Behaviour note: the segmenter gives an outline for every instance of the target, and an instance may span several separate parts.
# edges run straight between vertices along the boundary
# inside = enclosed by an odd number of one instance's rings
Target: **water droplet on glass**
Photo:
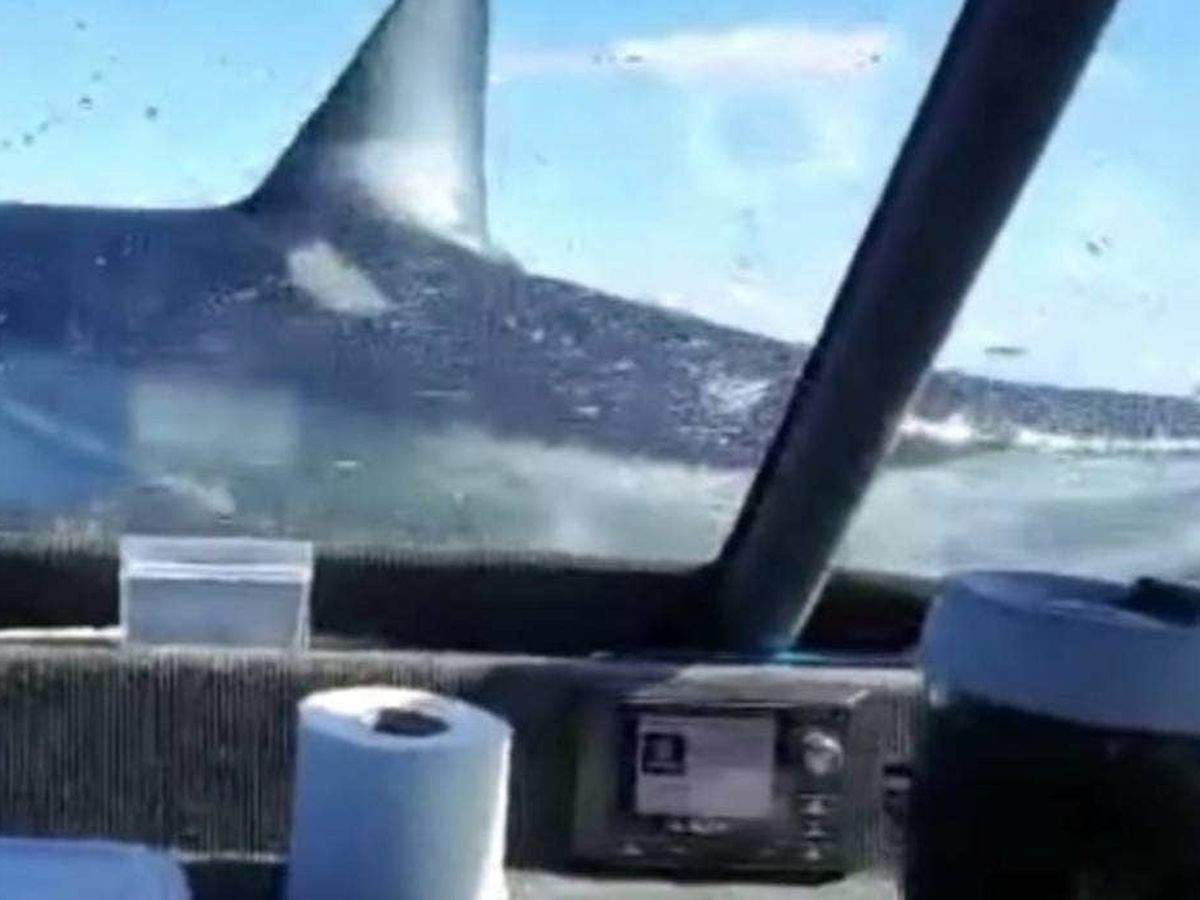
[[[1094,257],[1099,257],[1112,248],[1112,242],[1111,238],[1105,235],[1088,238],[1085,242],[1085,247],[1088,253]]]
[[[148,105],[144,111],[144,115],[147,120],[156,121],[160,115],[160,111],[158,107],[154,105]]]
[[[984,352],[986,356],[999,359],[1015,359],[1026,355],[1027,351],[1025,347],[1018,345],[993,345],[985,348]]]
[[[92,110],[94,107],[94,101],[90,96],[86,95],[79,98],[78,104],[81,109],[85,110]]]

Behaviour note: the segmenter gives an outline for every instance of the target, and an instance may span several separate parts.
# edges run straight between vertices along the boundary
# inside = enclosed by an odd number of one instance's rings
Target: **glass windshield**
[[[322,0],[311,2],[164,4],[133,10],[115,0],[23,5],[8,12],[0,43],[7,75],[0,92],[0,254],[0,460],[0,527],[64,533],[174,532],[288,535],[327,541],[464,549],[546,550],[605,556],[708,559],[725,537],[884,180],[958,9],[951,0],[705,0],[560,5],[537,0],[493,0],[486,35],[479,0]]]
[[[0,201],[119,207],[202,207],[231,202],[249,193],[266,175],[316,103],[335,82],[361,42],[390,4],[389,0],[308,0],[301,16],[279,0],[244,5],[224,0],[211,4],[165,3],[136,7],[118,0],[86,0],[74,3],[25,2],[8,5],[0,40],[5,79],[0,91]]]
[[[1200,19],[1164,1],[1121,5],[1052,143],[968,299],[964,312],[907,424],[888,472],[877,481],[842,551],[842,561],[857,566],[938,573],[954,568],[988,566],[1053,569],[1125,578],[1146,573],[1193,577],[1200,569],[1200,541],[1193,523],[1200,494],[1199,307],[1194,301],[1200,277],[1200,142],[1190,110],[1200,75],[1193,49],[1200,38]]]

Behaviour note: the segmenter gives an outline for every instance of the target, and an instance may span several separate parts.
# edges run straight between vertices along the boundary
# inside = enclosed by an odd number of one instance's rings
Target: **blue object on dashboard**
[[[190,895],[182,869],[169,855],[142,847],[108,842],[18,839],[0,839],[0,893],[8,900],[160,900],[187,900]]]
[[[1192,588],[1147,581],[1138,582],[1133,589],[1114,583],[1047,574],[982,572],[953,577],[947,584],[926,623],[920,657],[932,690],[962,691],[988,701],[1085,725],[1173,734],[1200,734],[1200,696],[1192,688],[1200,682],[1200,630],[1195,613],[1200,603]]]

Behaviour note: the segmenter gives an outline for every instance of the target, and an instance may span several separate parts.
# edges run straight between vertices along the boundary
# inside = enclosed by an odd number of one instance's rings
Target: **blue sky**
[[[794,340],[814,337],[869,214],[959,5],[955,0],[608,0],[591,4],[527,0],[494,0],[488,160],[492,236],[498,245],[531,268]],[[1192,301],[1200,273],[1200,120],[1190,113],[1200,74],[1200,15],[1171,0],[1126,0],[1061,130],[980,279],[941,363],[1016,379],[1187,393],[1200,383],[1200,305]],[[262,176],[386,5],[386,0],[305,0],[302,17],[294,0],[144,0],[11,0],[0,36],[0,199],[117,205],[202,205],[243,195]],[[997,345],[1025,348],[1019,357],[988,354]]]

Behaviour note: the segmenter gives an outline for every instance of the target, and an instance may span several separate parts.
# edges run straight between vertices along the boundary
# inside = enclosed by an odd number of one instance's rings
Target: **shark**
[[[489,19],[488,0],[399,0],[387,9],[255,190],[229,204],[176,210],[0,204],[0,529],[286,534],[331,540],[544,548],[699,558],[716,552],[783,415],[809,348],[528,271],[494,245],[488,230],[485,154]],[[896,464],[928,467],[965,454],[1003,452],[1032,434],[1124,436],[1193,449],[1200,434],[1200,405],[1188,400],[1004,383],[948,371],[932,373],[912,412],[931,426],[902,429]]]
[[[10,476],[0,479],[0,522],[13,527],[90,512],[108,527],[278,529],[291,493],[340,472],[329,491],[345,499],[345,482],[361,471],[375,486],[400,480],[409,494],[430,477],[394,448],[449,434],[472,435],[477,447],[547,448],[687,466],[752,468],[786,403],[803,348],[526,271],[492,245],[488,236],[484,163],[489,9],[485,0],[400,0],[385,13],[258,188],[236,202],[202,209],[150,210],[8,204],[0,207],[0,455]],[[229,471],[246,476],[231,488]]]

